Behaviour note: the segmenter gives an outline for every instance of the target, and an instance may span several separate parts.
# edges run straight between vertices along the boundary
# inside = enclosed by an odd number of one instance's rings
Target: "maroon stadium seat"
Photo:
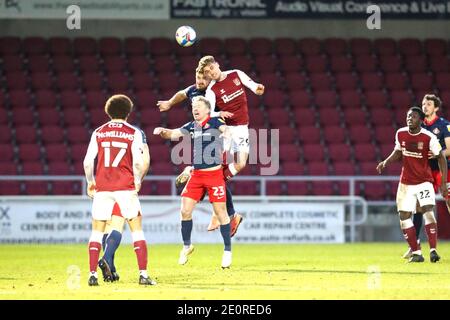
[[[304,38],[299,40],[298,45],[298,50],[303,54],[307,56],[311,56],[320,55],[322,52],[322,46],[320,40],[319,40],[315,38]]]
[[[299,129],[299,139],[304,143],[320,143],[320,131],[317,127],[313,126],[301,126]]]
[[[282,80],[281,79],[276,73],[262,73],[264,74],[260,74],[258,81],[259,82],[265,85],[265,90],[269,91],[273,90],[282,89],[286,81]]]
[[[97,72],[89,72],[84,74],[83,74],[81,78],[82,86],[86,91],[101,90],[102,90],[103,86],[103,79],[102,75]]]
[[[73,44],[73,48],[76,55],[81,55],[79,56],[88,55],[93,55],[97,53],[97,43],[95,39],[90,37],[79,37],[74,39]]]
[[[125,39],[124,48],[125,53],[129,56],[134,56],[134,55],[138,56],[142,56],[146,54],[147,52],[147,42],[144,38],[134,37],[130,37]]]
[[[378,61],[376,57],[372,55],[359,55],[361,56],[356,56],[355,61],[355,69],[359,72],[363,73],[364,72],[375,72],[377,71]]]
[[[397,163],[392,163],[388,166],[386,168],[382,174],[389,175],[399,176],[401,172],[402,168],[402,163],[400,162],[395,162]],[[393,147],[392,148],[393,150]]]
[[[55,85],[58,89],[62,91],[65,90],[70,90],[75,91],[79,89],[79,78],[75,74],[68,72],[69,73],[63,72],[65,73],[60,73],[56,78]]]
[[[356,124],[349,127],[349,136],[352,142],[357,143],[366,143],[370,142],[372,137],[370,128],[363,124]]]
[[[233,190],[233,194],[238,195],[259,195],[260,193],[259,183],[255,181],[240,181],[235,183]]]
[[[67,128],[67,141],[71,144],[84,143],[87,145],[89,142],[90,137],[86,128],[82,126],[71,126]]]
[[[92,55],[87,55],[85,56],[81,56],[78,60],[78,68],[81,73],[95,73],[100,71],[101,69],[100,61],[96,56]]]
[[[394,139],[395,139],[394,135],[392,135],[390,140],[385,140],[384,143],[379,145],[380,153],[381,157],[384,159],[388,157],[392,152],[394,148]],[[395,132],[394,133],[395,135]]]
[[[64,144],[49,144],[45,146],[45,151],[44,151],[46,158],[49,162],[54,162],[65,161],[67,158],[68,147]]]
[[[313,90],[330,90],[332,87],[332,78],[326,73],[314,73],[310,75],[310,84]]]
[[[352,66],[353,64],[353,59],[350,58],[346,56],[333,56],[332,58],[331,56],[331,61],[330,66],[332,71],[336,73],[343,72],[351,72],[353,68]]]
[[[16,181],[2,181],[2,182],[0,185],[0,195],[19,195],[21,192],[21,183]],[[2,47],[0,44],[0,48]]]
[[[61,105],[64,110],[71,109],[76,109],[79,113],[79,111],[82,107],[82,105],[81,94],[75,91],[68,90],[66,91],[61,92],[60,97],[60,101]]]
[[[392,125],[380,126],[376,125],[378,126],[375,126],[375,137],[377,141],[381,144],[386,143],[391,143],[391,146],[394,142],[394,139],[395,131],[394,127]]]
[[[315,96],[315,103],[317,107],[322,108],[335,108],[336,105],[338,105],[338,101],[337,96],[335,92],[331,90],[319,90],[321,91],[316,91]]]
[[[285,184],[287,184],[287,194],[290,195],[308,195],[309,193],[309,191],[308,182],[304,181],[289,181]]]
[[[376,168],[378,164],[378,162],[374,161],[369,161],[367,162],[363,162],[359,163],[360,170],[360,174],[365,175],[378,175]]]
[[[308,173],[311,175],[328,175],[329,173],[329,169],[327,163],[326,163],[322,161],[317,161],[315,162],[310,162],[308,165]]]
[[[388,100],[386,94],[382,91],[375,90],[371,90],[366,92],[365,97],[366,102],[366,106],[371,109],[386,108],[388,105]]]
[[[5,73],[8,73],[23,72],[25,65],[22,57],[14,55],[7,55],[2,58],[2,67]]]
[[[41,157],[41,151],[39,146],[35,144],[21,144],[18,150],[18,154],[21,161],[39,161]]]
[[[266,73],[271,72],[271,73],[275,72],[278,68],[277,61],[279,59],[276,59],[270,56],[257,56],[254,61],[255,65],[255,68],[258,73]]]
[[[173,171],[173,167],[171,163],[161,162],[156,162],[156,163],[151,165],[150,173],[153,175],[172,175],[176,173]]]
[[[32,110],[28,108],[24,107],[25,108],[14,108],[12,112],[12,121],[15,126],[22,125],[28,125],[32,126],[34,123],[34,116]]]
[[[365,182],[364,185],[364,193],[365,197],[369,200],[384,200],[386,196],[387,192],[386,184],[383,182],[375,181],[371,181],[369,182]]]
[[[4,141],[4,143],[0,144],[0,150],[2,157],[1,161],[11,162],[14,158],[14,152],[13,145],[9,142],[11,141]],[[5,129],[10,129],[8,128],[7,128]],[[6,131],[7,132],[10,130]]]
[[[136,105],[140,106],[140,110],[143,110],[143,107],[148,106],[155,106],[157,102],[157,100],[159,100],[153,92],[149,90],[139,90],[141,91],[137,91],[135,96],[136,98]],[[169,99],[170,97],[171,96],[166,96],[166,97],[162,95],[161,97],[165,99]],[[174,94],[175,92],[171,93]]]
[[[198,64],[198,57],[196,56],[183,56],[179,58],[179,69],[184,73],[191,75],[191,78],[194,79],[195,70]]]
[[[428,69],[428,62],[426,56],[418,55],[420,56],[407,56],[405,60],[405,62],[406,70],[410,73],[417,73],[426,72]]]
[[[148,73],[137,73],[132,76],[132,78],[133,86],[134,90],[138,91],[143,90],[149,90],[153,89],[154,85],[153,82],[154,78]]]
[[[66,55],[70,54],[72,50],[72,46],[71,42],[69,38],[61,37],[53,37],[48,40],[49,48],[49,50],[52,55]]]
[[[246,56],[244,55],[236,55],[229,58],[229,68],[232,69],[238,69],[248,74],[251,72],[252,66],[252,60]]]
[[[24,90],[28,88],[29,80],[26,74],[22,72],[17,72],[13,73],[10,73],[6,75],[6,83],[9,90]]]
[[[375,161],[376,159],[376,152],[375,148],[372,144],[368,143],[360,143],[354,145],[354,154],[356,161],[361,162],[371,161]]]
[[[361,73],[360,78],[362,88],[366,91],[373,90],[380,90],[383,86],[384,82],[383,78],[380,73],[371,72]]]
[[[17,175],[17,166],[15,163],[7,162],[0,162],[0,175]],[[2,181],[2,185],[4,182],[6,181]]]
[[[85,144],[75,144],[70,146],[70,154],[73,164],[80,163],[81,165],[82,168],[82,162],[86,154],[87,149],[87,145]]]
[[[24,175],[43,175],[44,173],[44,169],[41,163],[39,162],[33,161],[29,161],[31,162],[23,162],[21,168],[21,173]]]
[[[403,73],[397,72],[399,73],[390,73],[386,74],[385,79],[385,85],[386,89],[391,90],[402,90],[407,88],[408,86],[408,77]]]
[[[35,73],[31,75],[31,87],[35,90],[49,90],[53,89],[53,80],[51,75],[47,73]]]
[[[17,143],[21,144],[24,143],[36,143],[37,139],[37,136],[36,129],[30,126],[26,125],[26,126],[15,127],[15,134]]]
[[[58,161],[56,162],[52,162],[48,163],[48,174],[53,175],[70,175],[71,173],[70,165],[65,161]]]
[[[88,91],[86,94],[86,104],[89,110],[100,109],[104,110],[103,109],[103,108],[108,97],[105,93],[99,90],[94,90],[92,91]]]
[[[55,143],[62,143],[64,140],[64,132],[62,128],[58,126],[46,126],[41,129],[41,138],[44,143],[44,144]]]
[[[9,121],[8,116],[8,111],[4,108],[0,108],[0,126],[4,126],[8,124]]]
[[[267,117],[271,126],[271,128],[278,128],[281,126],[286,126],[290,125],[291,117],[286,111],[285,109],[279,108],[273,108],[275,109],[270,109],[267,113]]]
[[[303,159],[307,162],[316,162],[320,161],[323,162],[325,158],[325,152],[323,147],[319,144],[306,144],[302,146],[303,150]]]
[[[175,72],[177,68],[175,60],[173,59],[169,56],[159,56],[155,58],[153,66],[154,70],[160,74],[165,74]]]
[[[312,184],[312,195],[325,196],[330,196],[335,194],[334,187],[333,188],[334,183],[329,181],[313,181]]]
[[[265,113],[258,109],[250,109],[249,112],[249,117],[250,127],[264,127],[265,125]]]
[[[300,152],[299,147],[291,144],[281,144],[279,148],[280,158],[283,161],[298,161],[300,157]]]
[[[351,155],[351,151],[350,146],[344,143],[337,143],[333,144],[328,145],[328,153],[331,160],[335,163],[337,162],[350,161]]]
[[[158,76],[158,81],[160,90],[163,91],[172,90],[175,94],[179,89],[179,77],[175,74],[169,73],[167,74],[162,74]]]
[[[431,87],[432,89],[433,83],[433,78],[430,74],[426,73],[416,73],[418,74],[414,74],[411,78],[411,86],[414,90],[418,90],[429,91]]]
[[[247,43],[245,39],[241,38],[229,38],[225,39],[224,44],[225,53],[231,56],[241,56],[247,54]]]
[[[437,56],[446,55],[447,53],[447,43],[442,39],[425,39],[424,44],[424,49],[427,55],[432,56]]]
[[[109,90],[113,93],[117,93],[126,92],[129,88],[129,77],[122,73],[112,73],[108,75],[107,82],[107,86]]]
[[[120,39],[119,38],[111,37],[104,37],[106,38],[101,38],[99,41],[99,51],[102,56],[120,55],[122,50],[122,43]]]
[[[57,98],[54,91],[52,90],[41,90],[36,92],[35,93],[35,103],[38,109],[45,109],[49,108],[56,109],[57,103]]]
[[[3,146],[4,142],[5,143],[11,144],[12,139],[12,135],[11,130],[8,126],[0,126],[0,146]]]
[[[128,63],[128,69],[131,73],[136,74],[145,74],[149,72],[150,68],[150,61],[144,56],[133,56],[129,58]]]
[[[32,56],[28,58],[28,67],[31,72],[32,73],[43,72],[47,73],[50,69],[49,64],[49,58],[46,56],[38,55],[40,56]]]
[[[347,161],[341,162],[343,161],[335,161],[333,165],[335,175],[354,175],[356,174],[355,165],[352,163]]]
[[[127,63],[125,58],[118,56],[108,56],[103,59],[103,64],[106,72],[109,73],[123,72],[127,71]]]
[[[311,97],[309,93],[303,90],[294,90],[296,91],[291,91],[289,94],[289,99],[288,99],[291,104],[291,106],[293,106],[296,108],[306,108],[311,106],[311,101],[312,103]]]
[[[151,152],[156,155],[158,155],[158,161],[167,162],[171,161],[170,160],[171,151],[169,147],[165,145],[153,145],[152,148]]]
[[[81,186],[80,182],[64,181],[55,181],[51,183],[52,187],[52,194],[55,195],[74,195],[78,194],[79,195],[81,191]]]
[[[10,55],[17,55],[21,51],[22,45],[21,41],[19,37],[3,37],[1,38],[0,39],[0,53],[3,55],[9,54]]]
[[[277,108],[282,108],[285,106],[286,98],[285,100],[286,97],[283,91],[279,90],[267,90],[263,96],[263,102],[264,106],[268,109]]]
[[[202,55],[206,55],[206,54],[215,56],[219,55],[223,53],[223,40],[218,38],[210,38],[206,37],[201,40],[198,44],[199,45],[199,49]]]
[[[279,137],[280,143],[282,143],[287,144],[285,143],[291,144],[297,141],[297,131],[294,129],[288,126],[280,126],[279,129]],[[273,130],[273,125],[272,128]]]
[[[305,67],[308,72],[313,73],[322,73],[327,71],[327,61],[326,57],[318,55],[313,55],[315,56],[307,56],[305,60]]]
[[[358,123],[365,123],[366,121],[366,114],[363,110],[359,109],[355,109],[351,110],[346,109],[344,112],[344,120],[347,125],[350,125]]]
[[[399,52],[403,55],[409,56],[420,55],[422,52],[422,44],[420,40],[416,39],[408,38],[403,38],[405,39],[400,39],[398,42],[398,46]]]
[[[304,76],[300,74],[296,73],[290,73],[285,76],[285,82],[286,86],[289,91],[300,90],[305,89],[306,84],[306,80]]]
[[[174,45],[172,41],[171,42],[168,38],[164,38],[156,37],[158,38],[154,38],[150,39],[149,44],[149,50],[152,55],[159,56],[163,56],[172,54],[174,47]]]
[[[167,118],[166,117],[167,122],[167,126],[170,128],[178,128],[182,126],[186,123],[190,121],[192,121],[192,116],[186,112],[185,112],[179,111],[181,112],[169,112],[166,114]],[[149,123],[144,121],[144,125]],[[147,117],[151,115],[146,115]],[[142,116],[142,111],[141,114]],[[156,117],[159,118],[161,117]]]
[[[354,90],[345,90],[340,93],[340,106],[344,109],[350,110],[355,109],[361,108],[363,104],[361,100],[361,97],[359,93]]]
[[[338,38],[328,38],[323,41],[324,49],[324,51],[329,55],[333,56],[333,55],[337,56],[338,55],[345,55],[347,52],[347,43],[344,39]]]
[[[297,50],[295,41],[291,38],[277,38],[275,39],[274,40],[274,49],[276,54],[280,56],[291,56],[296,54],[296,50]]]
[[[402,70],[402,60],[400,56],[396,55],[387,55],[385,56],[381,56],[380,59],[380,66],[382,71],[386,73],[399,72]]]
[[[381,55],[392,55],[397,53],[397,45],[395,41],[395,40],[388,38],[379,38],[374,40],[374,46],[375,52]]]
[[[266,194],[270,196],[275,195],[283,195],[285,191],[283,188],[283,183],[278,181],[267,181],[266,186]]]
[[[403,109],[408,108],[410,107],[412,102],[412,97],[407,91],[401,90],[398,91],[392,91],[391,94],[391,104],[394,109]]]
[[[272,52],[272,45],[273,45],[271,40],[267,38],[253,38],[249,40],[248,45],[249,49],[249,53],[254,56],[270,55]]]
[[[93,129],[97,128],[110,120],[108,116],[106,114],[103,109],[99,108],[97,109],[93,109],[89,111],[90,124],[91,129]]]
[[[336,108],[326,107],[322,107],[319,111],[319,115],[320,123],[324,126],[337,126],[341,124],[342,123],[340,115],[340,113]]]
[[[25,184],[25,194],[30,195],[47,195],[48,193],[48,182],[44,181],[26,181]]]
[[[393,110],[390,110],[386,108],[379,108],[371,111],[370,116],[372,123],[375,124],[375,128],[376,127],[380,125],[392,125],[393,117],[394,115]]]
[[[296,161],[284,161],[282,165],[282,174],[285,175],[303,175],[305,172],[305,167],[300,162]]]
[[[48,108],[46,109],[40,109],[38,113],[38,118],[40,126],[55,125],[59,125],[60,123],[60,115],[58,111],[54,108]]]
[[[372,52],[372,44],[370,40],[365,38],[354,38],[350,40],[349,44],[350,48],[350,52],[355,56],[364,55],[370,55]]]
[[[327,143],[344,143],[346,139],[346,134],[345,130],[341,127],[336,125],[328,125],[324,127],[324,138]]]
[[[279,58],[280,69],[285,75],[286,76],[292,74],[299,74],[303,69],[303,60],[298,56],[283,56]]]
[[[436,87],[441,91],[449,91],[450,89],[450,73],[442,72],[444,73],[437,73],[435,76],[436,83]]]
[[[336,87],[339,91],[344,90],[357,90],[358,84],[358,80],[356,76],[354,74],[345,72],[347,73],[339,73],[335,75],[335,83]]]

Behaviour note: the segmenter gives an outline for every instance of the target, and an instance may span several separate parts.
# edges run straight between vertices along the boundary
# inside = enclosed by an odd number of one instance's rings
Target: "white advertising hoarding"
[[[345,243],[344,220],[344,203],[276,202],[264,202],[256,201],[235,201],[235,207],[244,217],[244,221],[232,242],[237,243]],[[0,199],[0,243],[87,243],[90,234],[91,222],[91,201],[80,197],[67,198],[50,197],[46,198],[40,197],[35,199],[23,200],[16,198],[8,198]],[[143,212],[143,227],[147,240],[151,243],[181,243],[179,211],[180,207],[180,200],[146,200],[141,201]],[[194,226],[192,234],[192,243],[221,243],[222,239],[219,231],[207,232],[207,226],[210,220],[212,207],[205,201],[197,206],[193,216]],[[124,243],[131,243],[129,232],[125,230]]]
[[[117,0],[8,0],[4,1],[0,1],[0,18],[9,18],[13,19],[22,18],[53,19],[66,19],[69,15],[66,9],[70,6],[75,5],[80,8],[82,19],[169,19],[169,1],[165,0],[129,0],[125,1]]]

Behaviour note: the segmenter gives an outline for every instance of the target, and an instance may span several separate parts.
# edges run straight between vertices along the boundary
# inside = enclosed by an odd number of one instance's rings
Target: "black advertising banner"
[[[382,18],[393,19],[450,19],[450,0],[416,1],[366,1],[362,0],[344,1],[317,1],[313,0],[309,1],[287,0],[172,0],[170,10],[171,18],[249,19],[305,18],[314,19],[328,18],[339,19],[354,19],[367,18],[373,11],[367,13],[367,6],[378,6]]]

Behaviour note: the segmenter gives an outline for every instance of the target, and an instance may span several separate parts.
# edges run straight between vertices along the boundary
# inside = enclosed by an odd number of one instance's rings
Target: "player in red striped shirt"
[[[424,258],[419,247],[417,242],[415,229],[411,218],[417,203],[424,213],[425,227],[430,246],[430,262],[437,262],[440,258],[436,251],[437,239],[437,225],[433,210],[435,205],[435,194],[433,186],[433,178],[427,155],[430,153],[438,159],[439,168],[442,176],[447,177],[447,161],[441,146],[435,135],[420,126],[426,116],[420,107],[413,107],[408,110],[406,120],[407,126],[400,129],[396,132],[394,149],[389,157],[378,164],[377,169],[378,173],[382,172],[386,166],[393,162],[398,161],[402,158],[403,165],[397,192],[397,207],[400,218],[400,225],[405,238],[412,250],[412,254],[408,262],[423,262]],[[448,192],[445,180],[443,179],[440,187],[443,196],[448,197]]]

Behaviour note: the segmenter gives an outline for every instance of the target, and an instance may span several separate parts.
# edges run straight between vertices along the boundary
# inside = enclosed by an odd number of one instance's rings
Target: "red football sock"
[[[90,272],[96,272],[101,248],[101,243],[97,242],[89,242],[88,249],[89,247],[89,260]]]
[[[147,248],[146,241],[144,240],[140,240],[133,243],[134,245],[134,249],[136,254],[139,270],[142,271],[147,269]]]
[[[418,250],[418,246],[417,242],[415,229],[413,225],[412,227],[406,229],[402,229],[405,239],[408,243],[413,252]]]
[[[430,247],[430,249],[436,249],[437,243],[437,224],[435,223],[432,223],[425,225],[425,228],[429,243]]]

